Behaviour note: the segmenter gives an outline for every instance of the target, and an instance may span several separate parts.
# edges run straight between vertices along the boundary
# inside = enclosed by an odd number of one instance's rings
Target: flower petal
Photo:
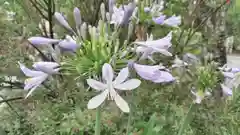
[[[24,90],[28,90],[36,86],[39,86],[42,82],[46,80],[48,76],[49,75],[45,74],[37,77],[30,78],[25,80],[24,85],[25,83]]]
[[[110,64],[106,63],[105,63],[102,68],[102,76],[104,80],[108,83],[112,82],[113,80],[114,72]]]
[[[231,96],[233,94],[232,89],[228,88],[226,85],[222,84],[221,83],[221,87],[224,94],[227,95]]]
[[[19,62],[18,63],[20,67],[20,68],[25,75],[29,77],[34,77],[43,75],[44,73],[40,71],[35,71],[28,68],[24,65]]]
[[[113,87],[120,90],[131,90],[135,89],[140,86],[141,82],[140,80],[136,79],[131,79],[121,84],[118,84]]]
[[[222,72],[224,76],[224,77],[233,79],[235,75],[234,73],[230,72]]]
[[[200,104],[201,103],[203,98],[199,96],[196,96],[195,103]]]
[[[28,39],[29,42],[34,45],[43,45],[54,44],[60,42],[60,40],[48,38],[42,37],[32,37]]]
[[[167,56],[172,56],[172,55],[169,51],[165,49],[161,49],[154,47],[151,46],[152,49],[155,50],[155,51]]]
[[[127,102],[116,92],[115,96],[114,97],[115,102],[116,104],[122,111],[127,113],[130,112],[130,109]]]
[[[137,41],[133,43],[139,45],[146,47],[152,47],[150,46],[160,49],[165,49],[165,50],[169,48],[172,44],[171,42],[172,38],[172,32],[169,32],[166,36],[160,39],[155,40],[141,41]]]
[[[175,15],[165,20],[164,23],[165,24],[169,26],[176,27],[181,24],[181,16],[175,16]]]
[[[37,85],[32,88],[31,89],[27,94],[25,97],[26,100],[36,89],[39,85]]]
[[[159,25],[163,24],[166,17],[166,15],[159,15],[161,16],[151,19],[155,22],[153,23],[159,24],[161,24]]]
[[[96,90],[103,90],[107,88],[107,85],[102,83],[102,82],[97,81],[93,79],[87,79],[87,84],[92,88]]]
[[[159,76],[158,77],[156,80],[151,80],[156,83],[157,83],[172,82],[176,80],[169,72],[163,71],[157,71],[155,72],[155,76]]]
[[[143,65],[134,63],[134,68],[138,75],[142,78],[146,80],[150,80],[152,81],[158,79],[161,74],[156,74],[156,70],[157,71],[160,69],[162,69],[162,66],[156,65],[155,66]]]
[[[102,93],[94,97],[90,100],[89,101],[87,107],[88,105],[88,109],[92,109],[96,108],[102,104],[106,98],[109,93],[109,91],[108,90],[104,90]]]
[[[126,68],[121,69],[121,70],[118,75],[115,79],[114,84],[119,84],[123,82],[127,79],[129,74],[129,70],[127,66]]]

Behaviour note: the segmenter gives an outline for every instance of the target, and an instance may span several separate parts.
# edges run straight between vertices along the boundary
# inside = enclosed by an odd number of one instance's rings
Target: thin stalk
[[[25,98],[23,97],[15,97],[13,98],[12,98],[0,100],[0,104],[3,103],[17,100],[21,100]]]
[[[95,134],[93,135],[100,135],[101,129],[100,131],[101,119],[101,112],[99,111],[101,111],[100,107],[98,107],[96,112],[96,116],[95,129]]]
[[[195,111],[197,104],[193,103],[192,103],[188,111],[188,112],[184,118],[183,118],[181,127],[180,128],[177,135],[183,135],[184,132],[188,125],[191,121],[192,117],[192,113]]]
[[[133,91],[132,91],[130,99],[132,99],[129,105],[130,109],[129,115],[128,118],[127,127],[126,131],[126,135],[129,135],[130,131],[130,125],[131,127],[133,113],[132,112],[134,111],[130,110],[133,108],[134,94]]]

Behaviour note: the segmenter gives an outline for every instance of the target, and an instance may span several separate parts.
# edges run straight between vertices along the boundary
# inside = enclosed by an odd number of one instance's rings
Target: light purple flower
[[[153,22],[160,25],[166,25],[170,26],[175,27],[179,26],[181,23],[181,16],[177,16],[173,15],[173,16],[166,19],[166,15],[160,14],[160,16],[159,17],[155,17],[151,20],[155,21]]]
[[[60,66],[56,63],[52,62],[37,62],[34,64],[34,68],[36,68],[36,70],[32,70],[28,68],[24,65],[19,62],[18,63],[22,72],[28,77],[31,77],[27,79],[26,79],[24,83],[25,84],[24,89],[25,90],[29,90],[29,91],[25,98],[29,97],[37,87],[41,85],[49,76],[50,75],[51,75],[58,72],[59,68],[56,67]]]
[[[34,45],[44,45],[51,44],[55,44],[61,41],[57,39],[46,38],[44,37],[32,37],[28,39],[29,42]]]
[[[145,13],[149,13],[151,10],[151,8],[149,7],[144,7],[144,11]]]
[[[154,22],[154,23],[162,25],[162,23],[163,25],[166,17],[166,15],[160,15],[159,17],[155,17],[152,19]]]
[[[229,72],[236,73],[240,72],[240,69],[238,68],[231,68],[231,71]]]
[[[234,78],[235,74],[231,72],[222,72],[222,74],[223,74],[225,78],[232,79]]]
[[[174,16],[167,18],[169,19],[164,20],[163,24],[165,24],[169,26],[176,27],[180,25],[181,23],[181,16],[175,16],[174,14]]]
[[[118,24],[123,25],[128,24],[129,21],[132,16],[133,13],[135,8],[136,8],[136,4],[133,2],[134,3],[130,3],[127,5],[123,5],[122,7],[122,5],[118,8],[114,5],[112,9],[113,9],[113,13],[111,14],[109,15],[111,15],[111,19],[110,23],[113,24]]]
[[[59,47],[62,51],[66,51],[75,52],[77,48],[78,49],[80,46],[80,45],[76,43],[76,42],[73,38],[68,35],[65,36],[67,37],[63,40],[54,39],[41,37],[32,37],[28,39],[29,42],[34,45],[46,45],[55,44],[59,46]]]
[[[141,82],[141,81],[137,79],[133,79],[127,80],[128,76],[129,76],[129,72],[128,68],[123,68],[113,82],[114,74],[114,72],[110,64],[106,63],[105,63],[102,68],[102,78],[104,81],[105,82],[100,82],[96,80],[92,79],[87,79],[87,82],[90,87],[97,90],[101,92],[100,94],[92,98],[88,103],[88,109],[93,109],[99,107],[104,101],[107,98],[115,101],[116,105],[124,112],[128,112],[131,110],[130,109],[126,101],[119,95],[115,89],[126,91],[124,90],[131,90],[135,89],[140,86]]]
[[[170,73],[165,71],[162,71],[160,70],[165,68],[165,67],[157,65],[154,66],[144,65],[134,63],[133,66],[133,67],[138,75],[142,78],[146,80],[153,81],[151,82],[158,83],[164,83],[171,82],[175,81],[175,79]]]
[[[168,53],[168,48],[171,47],[172,32],[171,31],[168,35],[163,38],[156,40],[139,41],[134,42],[134,44],[140,45],[141,46],[137,47],[136,52],[138,53],[142,53],[141,59],[150,59],[151,61],[152,57],[152,53],[153,54],[157,52],[167,56],[172,56],[172,55],[169,51]]]
[[[66,34],[66,38],[60,42],[59,43],[58,45],[60,48],[61,49],[64,51],[68,51],[75,52],[80,46],[81,45],[77,44],[77,42],[71,37],[67,35]]]
[[[33,68],[38,71],[41,71],[48,74],[54,74],[58,73],[59,69],[59,65],[60,66],[58,63],[54,62],[36,62],[33,64]]]

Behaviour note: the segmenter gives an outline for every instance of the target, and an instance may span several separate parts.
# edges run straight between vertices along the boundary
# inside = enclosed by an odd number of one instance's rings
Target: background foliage
[[[53,85],[45,84],[54,90],[54,94],[44,87],[40,90],[32,97],[26,100],[17,100],[12,102],[0,103],[0,135],[41,135],[45,134],[52,135],[92,135],[94,127],[95,110],[87,110],[85,106],[88,100],[94,93],[87,93],[83,84],[69,77],[64,79],[63,83],[53,82]],[[191,96],[190,92],[192,85],[197,83],[199,74],[198,67],[188,71],[180,72],[182,77],[181,82],[173,85],[150,84],[149,82],[143,82],[142,87],[134,91],[134,102],[131,102],[133,99],[127,99],[131,104],[132,110],[132,123],[127,127],[128,119],[127,115],[120,112],[115,106],[110,104],[109,107],[103,110],[102,119],[102,135],[122,135],[126,133],[126,130],[130,130],[132,135],[175,135],[179,130],[183,122],[182,120],[188,112],[194,97]],[[38,27],[40,21],[40,16],[36,9],[32,7],[28,0],[9,0],[7,5],[5,0],[0,0],[0,81],[4,79],[6,75],[18,77],[17,83],[22,81],[22,75],[17,66],[17,61],[31,62],[29,55],[35,55],[35,51],[25,40],[32,35],[39,35],[41,32]],[[237,92],[227,100],[219,94],[220,88],[213,88],[216,92],[211,99],[204,100],[203,104],[194,107],[195,110],[191,118],[192,122],[188,125],[184,135],[240,135],[240,116],[239,112],[240,100],[240,94]],[[203,39],[205,22],[195,33],[189,33],[199,27],[199,22],[207,16],[203,13],[208,11],[209,8],[216,8],[215,5],[213,7],[205,5],[203,9],[196,9],[200,12],[189,17],[190,5],[193,1],[177,0],[168,0],[166,6],[166,14],[178,14],[183,16],[183,25],[178,29],[173,29],[174,33],[174,43],[173,51],[180,56],[187,52],[194,53],[203,59],[201,66],[205,68],[214,68],[209,64],[204,63],[208,54],[204,49],[214,48],[213,43],[218,42],[213,37],[209,36],[207,40],[214,40],[210,44]],[[73,21],[72,12],[74,7],[79,7],[82,12],[84,20],[91,24],[95,24],[98,17],[96,7],[102,2],[94,0],[55,0],[56,5],[55,10],[68,14],[68,19]],[[227,24],[227,36],[235,35],[235,40],[234,45],[238,47],[240,32],[240,2],[234,2],[229,8],[226,18]],[[14,85],[6,86],[0,84],[0,95],[3,99],[8,98],[22,96],[21,85]],[[159,26],[152,29],[152,31],[156,37],[161,37],[166,34],[169,29]],[[15,12],[14,20],[7,20],[9,12]],[[54,25],[54,30],[58,32],[64,32],[64,30]],[[213,77],[213,79],[219,79],[219,75],[209,72]],[[167,58],[162,63],[172,63]],[[191,25],[193,20],[196,20],[196,25]],[[211,2],[220,2],[217,0],[211,0]],[[177,76],[180,73],[175,71]]]

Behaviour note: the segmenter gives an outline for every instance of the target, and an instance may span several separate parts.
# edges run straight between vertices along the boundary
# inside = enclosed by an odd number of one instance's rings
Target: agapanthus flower
[[[131,3],[130,3],[127,5],[121,5],[118,9],[115,4],[113,7],[110,7],[113,9],[113,13],[109,14],[111,15],[110,22],[112,24],[118,24],[123,25],[128,24],[129,21],[133,13],[135,8],[136,8],[136,4],[133,2]]]
[[[76,40],[74,40],[71,36],[67,35],[66,35],[65,39],[59,42],[58,45],[60,48],[61,49],[64,51],[68,51],[75,52],[80,46],[81,45],[77,44]]]
[[[152,18],[152,19],[154,22],[154,23],[162,25],[162,23],[163,25],[166,18],[166,15],[160,15],[160,16]]]
[[[24,83],[24,90],[29,90],[29,91],[25,98],[29,97],[37,87],[41,85],[50,75],[57,74],[59,70],[59,64],[54,62],[37,62],[33,64],[33,66],[35,70],[32,70],[28,68],[24,65],[22,63],[18,62],[19,65],[22,72],[28,77],[31,77],[27,79],[26,79]]]
[[[171,41],[172,37],[172,33],[171,31],[168,35],[163,38],[155,40],[149,39],[146,41],[135,41],[134,44],[140,45],[140,46],[136,48],[136,52],[138,53],[142,53],[141,59],[148,59],[152,60],[152,55],[157,52],[167,56],[172,56],[172,55],[168,50],[169,46],[170,48],[172,44]]]
[[[80,46],[81,45],[77,44],[75,40],[71,37],[67,35],[65,39],[62,40],[58,39],[54,39],[42,37],[32,37],[28,39],[29,42],[34,45],[38,46],[45,45],[49,45],[53,44],[58,45],[60,49],[68,51],[76,51],[76,48],[77,50]]]
[[[221,68],[222,72],[222,73],[224,76],[224,81],[221,85],[222,90],[224,95],[229,96],[231,96],[233,92],[232,93],[232,89],[237,87],[238,85],[238,78],[237,76],[238,70],[237,68],[232,70],[232,68],[223,67],[225,68]]]
[[[211,96],[211,93],[207,90],[204,91],[204,92],[200,90],[196,92],[192,91],[191,92],[196,98],[194,101],[195,103],[200,104],[205,97],[210,96]]]
[[[170,17],[165,20],[164,20],[163,24],[170,26],[175,27],[179,26],[181,23],[181,16],[176,16],[174,15]]]
[[[181,16],[176,16],[174,15],[166,19],[166,16],[165,15],[161,15],[157,17],[152,18],[154,19],[152,20],[157,24],[164,25],[173,26],[171,27],[176,27],[180,25],[181,23]]]
[[[142,78],[146,80],[153,81],[151,82],[158,83],[166,83],[175,81],[175,78],[168,72],[163,70],[167,69],[163,66],[157,65],[151,66],[147,65],[143,65],[135,63],[132,64],[132,65],[137,74]]]
[[[93,109],[99,107],[104,101],[107,97],[111,100],[114,100],[117,106],[124,112],[129,112],[130,110],[128,105],[126,101],[117,93],[115,89],[120,90],[126,91],[127,90],[131,90],[135,89],[140,86],[141,82],[141,81],[137,79],[133,79],[127,80],[129,73],[129,72],[128,68],[123,68],[113,82],[114,74],[114,72],[110,64],[106,63],[105,63],[102,68],[102,76],[103,82],[98,81],[93,79],[87,79],[87,82],[90,87],[96,90],[101,92],[102,93],[92,98],[88,103],[88,109]]]

